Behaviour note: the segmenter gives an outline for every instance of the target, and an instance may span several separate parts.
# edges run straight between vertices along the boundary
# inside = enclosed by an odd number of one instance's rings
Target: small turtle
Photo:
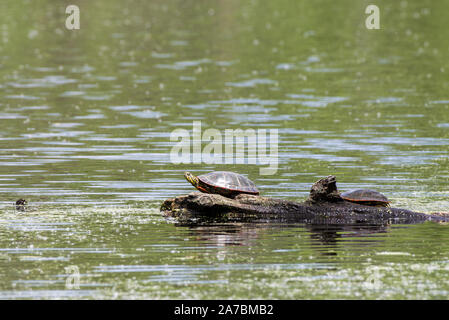
[[[380,193],[376,191],[368,189],[356,189],[358,190],[353,190],[341,193],[341,198],[347,201],[356,203],[364,205],[388,207],[390,202],[387,197]]]
[[[195,176],[189,172],[185,172],[184,176],[192,185],[200,191],[205,193],[218,194],[224,196],[233,198],[235,196],[239,194],[244,194],[259,195],[259,191],[253,182],[244,176],[233,172],[219,171],[215,171],[199,176]]]

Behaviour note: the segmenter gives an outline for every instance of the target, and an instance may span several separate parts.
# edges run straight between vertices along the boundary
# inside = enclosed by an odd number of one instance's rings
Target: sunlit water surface
[[[287,1],[81,1],[82,21],[80,31],[67,31],[64,26],[65,6],[48,1],[6,1],[0,7],[0,298],[125,299],[181,298],[320,299],[330,298],[447,299],[449,287],[449,226],[436,224],[377,226],[318,226],[298,224],[226,224],[185,227],[163,218],[158,210],[162,200],[194,190],[183,178],[183,171],[201,173],[213,170],[237,171],[248,175],[266,196],[295,200],[305,199],[314,180],[335,173],[340,190],[367,188],[380,190],[390,198],[393,206],[424,212],[449,211],[449,82],[447,2],[441,1],[399,1],[382,5],[382,31],[365,30],[365,3],[347,0]],[[201,121],[203,129],[277,129],[279,133],[278,169],[275,175],[259,175],[263,164],[205,164],[172,164],[170,134],[176,129],[192,130],[193,121]],[[32,209],[26,213],[15,212],[13,204],[20,197],[28,200]],[[72,278],[74,269],[80,272],[79,278]]]

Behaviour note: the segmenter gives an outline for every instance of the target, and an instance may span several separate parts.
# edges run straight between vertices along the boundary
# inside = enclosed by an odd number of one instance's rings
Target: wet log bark
[[[174,218],[180,222],[186,223],[219,222],[249,222],[264,221],[321,224],[348,224],[352,223],[385,224],[401,223],[405,224],[425,222],[426,221],[449,222],[449,214],[426,214],[398,208],[369,206],[352,203],[341,199],[336,186],[336,180],[334,176],[330,176],[317,181],[312,187],[309,198],[303,203],[251,195],[241,194],[232,199],[215,194],[209,194],[196,192],[165,200],[160,209],[165,216]]]

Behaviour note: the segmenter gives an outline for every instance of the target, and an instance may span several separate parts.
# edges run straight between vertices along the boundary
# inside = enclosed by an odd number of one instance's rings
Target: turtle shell
[[[258,195],[259,192],[256,186],[253,182],[243,175],[232,172],[222,171],[216,171],[201,175],[197,177],[203,185],[207,188],[209,192],[213,193],[222,194],[234,194],[245,193],[249,194]]]
[[[341,198],[348,201],[364,204],[371,205],[381,205],[388,206],[389,202],[388,198],[379,192],[373,190],[367,189],[356,189],[358,190],[353,190],[341,193]]]

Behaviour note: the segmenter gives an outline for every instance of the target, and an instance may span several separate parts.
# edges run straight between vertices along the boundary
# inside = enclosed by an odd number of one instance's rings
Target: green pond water
[[[384,192],[395,206],[427,213],[449,211],[449,1],[395,1],[317,0],[239,1],[235,0],[131,1],[44,1],[2,0],[0,8],[0,299],[448,299],[449,290],[449,226],[430,222],[414,225],[318,225],[266,223],[214,224],[183,227],[163,217],[158,209],[164,199],[194,191],[182,175],[187,170],[197,174],[215,170],[235,171],[250,176],[265,196],[301,201],[306,198],[313,182],[330,174],[336,175],[339,189],[370,188]],[[267,165],[243,159],[241,163],[172,163],[170,134],[178,128],[192,131],[193,121],[201,121],[202,129],[278,129],[278,169],[274,175],[261,175],[259,169]],[[66,7],[72,3],[80,7],[80,30],[65,29]],[[370,4],[379,5],[381,30],[367,30],[365,8]],[[21,197],[27,199],[32,209],[25,213],[15,211],[14,202]]]

